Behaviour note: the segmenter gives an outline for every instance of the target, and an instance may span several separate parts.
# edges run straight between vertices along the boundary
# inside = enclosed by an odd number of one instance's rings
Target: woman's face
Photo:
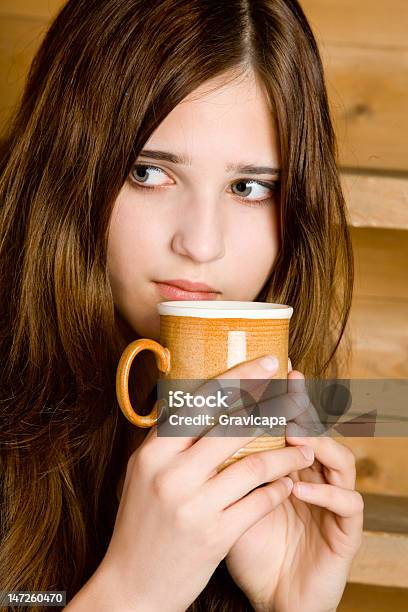
[[[280,160],[277,127],[261,85],[251,72],[228,84],[219,77],[207,82],[176,106],[149,138],[135,164],[115,203],[110,223],[108,247],[108,269],[115,305],[122,318],[140,336],[159,339],[159,317],[156,306],[159,302],[172,299],[161,294],[156,281],[182,279],[204,283],[217,290],[216,300],[254,300],[269,276],[279,247],[279,193],[275,193],[279,176]],[[175,157],[171,160],[160,158],[147,151],[165,152]]]

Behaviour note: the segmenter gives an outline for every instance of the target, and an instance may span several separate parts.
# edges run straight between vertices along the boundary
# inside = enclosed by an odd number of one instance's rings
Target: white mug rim
[[[264,302],[259,302],[224,300],[174,300],[172,301],[165,301],[157,304],[157,308],[160,315],[166,315],[203,318],[236,318],[259,319],[290,319],[294,309],[289,305]]]

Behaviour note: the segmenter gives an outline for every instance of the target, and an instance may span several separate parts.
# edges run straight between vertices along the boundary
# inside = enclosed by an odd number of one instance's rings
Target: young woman
[[[362,536],[362,496],[355,491],[355,461],[350,451],[329,437],[287,437],[288,447],[240,460],[215,476],[214,468],[246,442],[240,438],[163,438],[132,426],[119,410],[115,395],[115,371],[123,348],[136,337],[159,338],[157,303],[167,298],[159,282],[182,278],[210,285],[214,299],[268,301],[293,305],[289,353],[297,369],[288,378],[336,376],[339,347],[348,318],[353,282],[352,252],[335,158],[335,145],[318,49],[303,12],[295,0],[70,0],[57,16],[33,62],[23,96],[2,149],[0,262],[1,304],[1,590],[67,590],[68,610],[264,611],[325,612],[336,609]],[[138,358],[134,396],[144,412],[152,409],[157,372],[153,355],[144,351]],[[235,378],[265,378],[260,360],[240,364],[223,375]]]

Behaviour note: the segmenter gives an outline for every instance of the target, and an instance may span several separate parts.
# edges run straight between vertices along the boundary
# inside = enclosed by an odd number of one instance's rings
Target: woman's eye
[[[279,188],[279,181],[271,182],[265,182],[246,179],[242,179],[232,184],[231,188],[233,193],[251,206],[260,206],[269,204],[273,199]],[[169,177],[162,169],[155,166],[144,164],[135,164],[130,171],[129,178],[133,186],[143,189],[153,189],[163,186],[173,184],[166,181]]]
[[[267,183],[251,180],[241,180],[231,185],[237,191],[233,191],[236,195],[249,201],[257,201],[270,200],[274,196],[278,189],[278,181]]]
[[[154,166],[146,165],[134,165],[130,172],[130,177],[132,181],[137,186],[153,187],[170,184],[163,181],[163,177],[167,176],[165,172],[159,168]]]

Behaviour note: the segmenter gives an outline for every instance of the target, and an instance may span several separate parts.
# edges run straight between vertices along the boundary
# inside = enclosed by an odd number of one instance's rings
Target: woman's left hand
[[[335,611],[342,597],[351,563],[361,545],[364,507],[362,496],[355,490],[355,457],[349,449],[328,436],[318,437],[286,437],[290,445],[308,445],[314,452],[315,462],[308,468],[288,474],[294,483],[291,495],[275,509],[243,534],[230,550],[225,559],[228,570],[235,582],[246,595],[257,612],[330,612]],[[287,380],[305,378],[299,371],[291,371]]]

